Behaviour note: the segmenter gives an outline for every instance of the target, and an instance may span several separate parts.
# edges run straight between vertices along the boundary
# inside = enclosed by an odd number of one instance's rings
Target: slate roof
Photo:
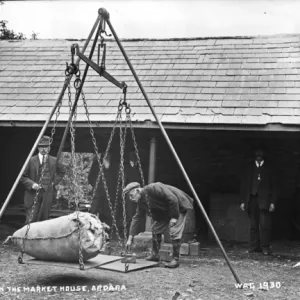
[[[160,120],[166,124],[174,124],[178,127],[202,125],[219,126],[235,125],[240,126],[276,124],[289,125],[300,125],[300,35],[223,38],[156,40],[123,40],[122,43],[137,73]],[[4,126],[12,122],[26,124],[37,122],[41,124],[45,121],[63,86],[66,62],[71,63],[70,47],[75,41],[59,40],[27,40],[23,41],[0,41],[0,125]],[[90,69],[84,87],[84,92],[88,103],[91,120],[105,123],[114,121],[121,93],[119,89]],[[120,81],[125,81],[128,86],[128,101],[132,107],[133,120],[138,121],[141,127],[148,120],[155,121],[116,43],[110,40],[107,44],[107,52],[106,67],[108,72]],[[67,121],[69,112],[67,95],[65,95],[59,121]],[[86,123],[84,108],[80,100],[77,116],[77,121]],[[82,74],[85,63],[80,63]],[[97,50],[93,60],[97,62]],[[83,41],[79,41],[79,46],[83,46]],[[89,47],[85,53],[89,54]]]

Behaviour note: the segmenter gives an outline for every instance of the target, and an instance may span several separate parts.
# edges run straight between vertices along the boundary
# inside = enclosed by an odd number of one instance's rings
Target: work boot
[[[148,257],[147,255],[146,260],[150,261],[159,262],[160,258],[159,256],[159,252],[161,244],[161,240],[162,236],[161,234],[156,234],[156,240],[154,235],[153,234],[152,241],[152,252]]]
[[[170,268],[175,268],[179,267],[179,262],[180,250],[181,244],[180,240],[172,240],[173,252],[173,258],[171,262],[165,264],[165,267]]]

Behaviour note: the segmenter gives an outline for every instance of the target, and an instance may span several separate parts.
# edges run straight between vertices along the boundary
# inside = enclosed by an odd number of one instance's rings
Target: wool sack
[[[100,221],[95,215],[84,212],[75,213],[49,220],[31,223],[25,244],[24,252],[29,255],[39,260],[69,262],[78,262],[79,258],[79,236],[81,240],[83,260],[86,261],[98,255],[101,250],[103,250],[108,234],[104,231],[108,226]],[[12,242],[21,248],[28,225],[26,225],[15,232],[10,238]]]

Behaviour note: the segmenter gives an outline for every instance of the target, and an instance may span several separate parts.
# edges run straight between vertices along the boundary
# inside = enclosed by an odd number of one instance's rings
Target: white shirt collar
[[[40,153],[38,153],[40,164],[44,163],[43,162],[43,155]],[[47,153],[45,156],[45,160],[47,157]]]
[[[255,161],[257,167],[261,167],[264,163],[264,161],[263,159],[260,163],[257,161]]]

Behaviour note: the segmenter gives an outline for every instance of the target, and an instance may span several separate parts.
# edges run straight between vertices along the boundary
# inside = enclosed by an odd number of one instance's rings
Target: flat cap
[[[137,182],[132,182],[130,183],[124,188],[123,193],[125,194],[129,192],[135,188],[141,187],[139,186],[141,185]]]

